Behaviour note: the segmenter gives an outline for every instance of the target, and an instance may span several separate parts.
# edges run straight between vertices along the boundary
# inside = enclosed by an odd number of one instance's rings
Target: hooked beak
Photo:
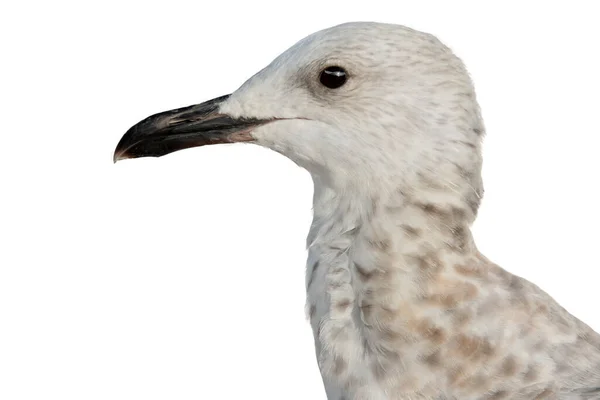
[[[113,161],[116,162],[123,159],[143,157],[158,157],[183,149],[211,144],[243,142],[252,141],[251,130],[270,121],[271,120],[248,119],[237,119],[218,112],[219,105],[230,96],[226,95],[200,104],[155,114],[143,120],[130,128],[120,140],[115,150]]]

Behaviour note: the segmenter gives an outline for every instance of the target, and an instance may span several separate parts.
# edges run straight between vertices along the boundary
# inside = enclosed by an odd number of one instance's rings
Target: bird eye
[[[346,71],[342,68],[337,66],[326,67],[321,73],[320,76],[320,82],[325,86],[331,89],[335,89],[340,87],[346,83],[347,79],[347,75]]]

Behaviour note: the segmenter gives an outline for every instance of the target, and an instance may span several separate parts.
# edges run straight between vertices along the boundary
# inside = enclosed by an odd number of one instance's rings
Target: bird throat
[[[441,308],[424,306],[422,299],[439,281],[443,281],[447,271],[477,255],[469,227],[474,215],[467,202],[459,198],[440,197],[443,201],[424,201],[418,196],[408,196],[400,190],[388,199],[354,199],[316,190],[313,222],[308,239],[309,252],[306,281],[307,291],[307,311],[313,330],[318,361],[330,399],[349,390],[355,393],[362,387],[378,387],[371,382],[376,380],[377,368],[399,356],[386,348],[400,349],[404,340],[406,347],[428,327],[411,325],[425,314],[435,315]],[[451,296],[447,298],[440,298],[439,302],[459,300]],[[428,194],[425,199],[437,198]]]

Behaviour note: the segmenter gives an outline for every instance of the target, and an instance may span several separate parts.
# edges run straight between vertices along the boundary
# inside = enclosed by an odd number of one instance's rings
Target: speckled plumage
[[[220,111],[239,116],[293,118],[257,128],[253,134],[257,143],[282,153],[312,173],[315,185],[314,218],[308,239],[309,257],[307,267],[307,309],[314,332],[318,360],[329,400],[446,399],[600,399],[600,336],[574,317],[537,286],[500,268],[478,252],[469,229],[475,218],[482,194],[480,146],[484,128],[471,80],[461,61],[433,36],[400,26],[369,23],[350,23],[317,32],[295,45],[235,92]],[[318,86],[318,70],[327,64],[346,67],[350,76],[347,87],[335,92]]]
[[[320,31],[299,42],[250,79],[220,105],[218,115],[271,121],[243,134],[243,139],[283,154],[310,172],[314,182],[314,218],[308,238],[307,289],[307,311],[314,333],[317,358],[329,400],[369,400],[600,399],[600,336],[565,310],[537,286],[500,268],[478,252],[470,231],[483,193],[481,174],[481,141],[485,131],[472,82],[462,62],[434,36],[401,26],[371,23],[349,23]],[[332,64],[347,69],[348,82],[336,90],[319,84],[319,71]]]

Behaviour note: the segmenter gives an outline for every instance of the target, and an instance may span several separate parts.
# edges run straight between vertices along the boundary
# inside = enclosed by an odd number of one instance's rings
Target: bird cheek
[[[255,129],[252,134],[256,144],[268,148],[285,156],[293,161],[302,167],[306,167],[309,164],[313,163],[315,152],[314,144],[305,124],[301,121],[295,120],[282,120],[275,121]]]
[[[292,121],[288,120],[277,120],[277,119],[258,127],[253,130],[252,135],[259,144],[267,146],[273,143],[278,143],[283,145],[293,139],[298,133]]]
[[[280,131],[281,130],[279,126],[280,121],[275,121],[268,124],[258,127],[253,130],[251,134],[254,139],[256,144],[269,148],[273,148],[276,144],[283,144]]]

